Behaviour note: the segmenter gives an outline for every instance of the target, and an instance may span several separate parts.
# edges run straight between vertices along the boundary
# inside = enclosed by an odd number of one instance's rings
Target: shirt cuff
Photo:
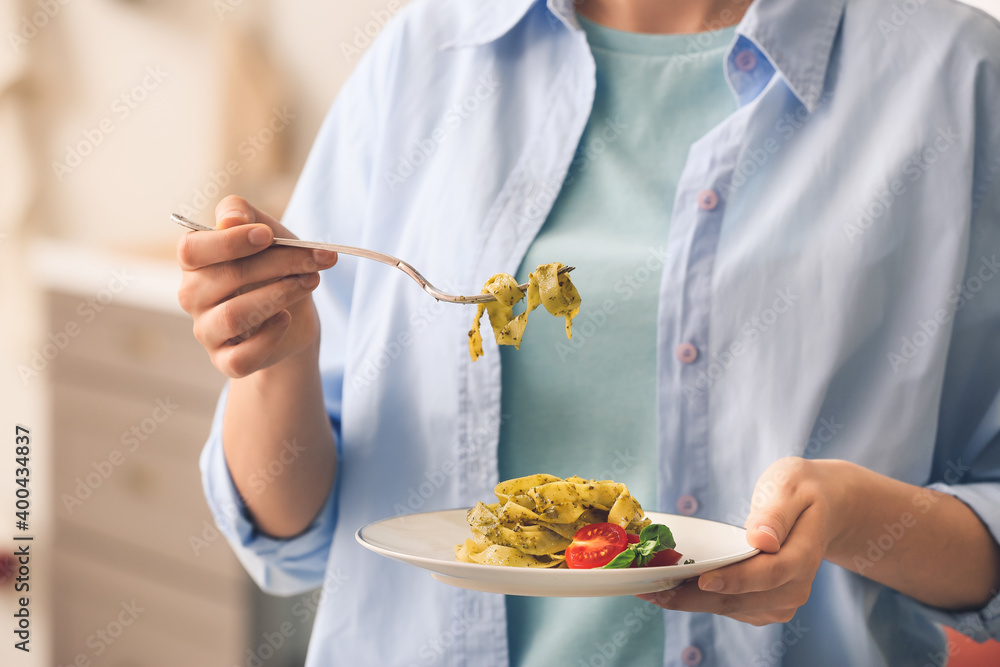
[[[914,602],[932,621],[952,628],[981,643],[991,639],[1000,640],[1000,591],[995,590],[990,601],[976,611],[954,612]],[[977,483],[954,485],[936,483],[928,486],[928,488],[954,496],[972,509],[991,533],[993,539],[1000,543],[1000,483]]]
[[[220,394],[211,431],[200,458],[202,481],[207,502],[219,531],[224,535],[249,575],[262,590],[277,595],[295,595],[322,585],[329,556],[337,515],[336,481],[318,515],[304,532],[290,538],[274,538],[261,533],[253,522],[233,481],[225,458],[222,437],[222,427],[228,389],[228,383]]]

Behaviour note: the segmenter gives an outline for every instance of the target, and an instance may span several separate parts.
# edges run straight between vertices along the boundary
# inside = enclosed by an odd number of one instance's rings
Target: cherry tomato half
[[[573,569],[590,569],[604,566],[627,547],[628,541],[624,529],[613,523],[594,523],[583,527],[575,533],[572,543],[566,549],[565,553],[567,567]]]
[[[682,554],[672,549],[666,549],[655,554],[649,563],[645,567],[667,566],[676,564],[681,558]]]
[[[640,542],[640,537],[637,535],[631,534],[627,534],[627,538],[628,544],[636,544]]]

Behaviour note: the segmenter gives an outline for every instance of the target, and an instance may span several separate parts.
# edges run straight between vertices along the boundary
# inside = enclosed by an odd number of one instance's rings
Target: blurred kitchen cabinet
[[[74,331],[72,337],[49,339],[50,368],[51,412],[54,425],[55,603],[55,658],[58,665],[73,665],[83,654],[92,664],[119,667],[229,666],[255,664],[250,647],[273,627],[259,627],[261,618],[274,619],[289,602],[265,596],[257,590],[214,525],[202,493],[198,460],[224,380],[192,335],[190,318],[180,313],[113,302],[91,314],[86,296],[56,289],[47,293],[50,332]],[[301,665],[307,629],[267,659],[268,667]]]

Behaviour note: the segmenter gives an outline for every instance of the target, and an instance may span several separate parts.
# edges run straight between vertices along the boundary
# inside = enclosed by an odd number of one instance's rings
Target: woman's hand
[[[720,614],[755,625],[790,621],[798,608],[807,602],[818,567],[824,559],[896,590],[927,605],[949,610],[976,610],[986,604],[1000,590],[1000,546],[972,509],[953,496],[896,480],[844,460],[810,460],[792,457],[773,462],[757,482],[746,523],[748,543],[763,552],[747,560],[705,574],[673,590],[638,596],[664,608]]]
[[[771,465],[757,482],[746,523],[748,543],[763,552],[745,561],[704,574],[695,582],[691,581],[675,589],[638,596],[666,609],[716,613],[758,626],[791,620],[797,609],[808,600],[814,578],[836,532],[833,508],[837,503],[838,487],[834,480],[845,472],[841,461],[815,461],[798,458],[783,458]]]
[[[318,349],[319,323],[310,292],[319,285],[319,270],[332,267],[337,261],[337,253],[289,247],[269,247],[274,237],[296,238],[271,217],[259,211],[242,198],[230,196],[220,202],[216,210],[217,232],[189,232],[182,237],[177,247],[177,259],[183,271],[183,280],[178,292],[179,305],[194,318],[194,335],[208,352],[214,365],[228,377],[241,378],[295,355]]]

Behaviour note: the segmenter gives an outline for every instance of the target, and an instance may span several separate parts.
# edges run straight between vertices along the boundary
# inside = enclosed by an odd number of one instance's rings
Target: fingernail
[[[714,577],[700,583],[700,588],[705,591],[714,592],[721,592],[724,587],[724,583],[721,577]]]
[[[331,251],[317,249],[313,251],[313,256],[315,261],[320,264],[328,264],[334,261],[336,257],[336,253]]]
[[[244,221],[245,222],[249,222],[249,220],[245,214],[245,213],[239,210],[231,210],[220,216],[219,215],[219,220],[227,219],[232,218],[236,218]]]
[[[261,246],[268,244],[270,241],[270,233],[264,228],[258,226],[250,231],[248,237],[251,243],[251,244]]]
[[[763,525],[762,526],[758,526],[757,530],[761,532],[765,533],[773,537],[775,541],[779,541],[776,531],[769,526]]]

